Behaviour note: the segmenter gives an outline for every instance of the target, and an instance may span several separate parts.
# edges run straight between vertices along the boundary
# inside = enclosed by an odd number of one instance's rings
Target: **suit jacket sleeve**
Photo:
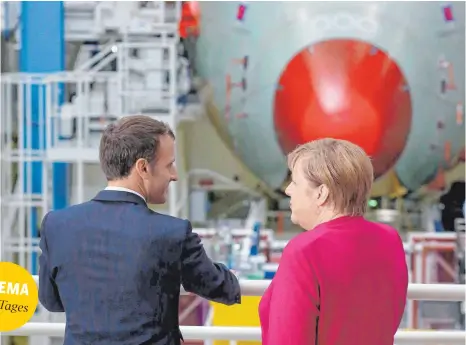
[[[200,238],[197,234],[192,232],[191,224],[188,220],[186,223],[186,236],[183,244],[181,262],[182,267],[181,272],[182,284],[185,290],[216,302],[228,305],[237,304],[241,303],[241,294],[239,282],[235,275],[225,266],[221,264],[212,262],[208,257],[201,242]]]
[[[61,300],[55,280],[57,272],[57,270],[52,268],[50,262],[49,248],[47,242],[47,219],[49,215],[48,213],[43,219],[40,234],[40,243],[39,245],[42,252],[39,259],[39,299],[42,305],[50,312],[64,312],[64,308]]]
[[[273,280],[273,288],[270,302],[269,317],[269,324],[267,337],[268,341],[268,345],[285,345],[316,344],[317,322],[319,314],[319,289],[316,277],[311,265],[302,253],[300,248],[289,247],[284,250],[282,255],[277,273]]]

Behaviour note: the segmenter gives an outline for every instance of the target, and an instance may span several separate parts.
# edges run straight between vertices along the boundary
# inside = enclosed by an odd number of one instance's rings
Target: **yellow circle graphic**
[[[38,288],[31,274],[26,270],[20,266],[10,262],[0,262],[0,332],[8,332],[19,328],[26,324],[32,317],[38,305]]]

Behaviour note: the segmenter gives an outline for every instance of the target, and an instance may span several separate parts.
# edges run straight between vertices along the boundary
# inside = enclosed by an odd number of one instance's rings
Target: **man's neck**
[[[134,185],[134,184],[127,180],[116,180],[112,181],[108,181],[107,186],[109,187],[113,187],[129,189],[135,191],[139,193],[140,192],[137,187],[136,189]]]
[[[131,184],[127,183],[121,183],[121,181],[109,181],[106,190],[114,190],[125,191],[133,193],[139,196],[147,202],[145,197],[143,193],[138,189],[140,188],[134,188]]]
[[[133,182],[128,179],[124,179],[126,180],[120,180],[108,181],[107,186],[109,188],[119,188],[123,189],[130,190],[142,196],[144,193],[137,183],[131,183]]]

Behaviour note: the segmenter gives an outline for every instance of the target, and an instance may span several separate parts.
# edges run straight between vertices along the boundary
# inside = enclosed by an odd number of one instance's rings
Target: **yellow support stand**
[[[211,302],[211,306],[213,310],[212,326],[249,327],[260,327],[260,324],[258,312],[258,308],[261,297],[251,296],[243,296],[241,305],[227,306]],[[236,345],[259,345],[262,343],[258,341],[238,341]],[[229,340],[217,340],[212,343],[215,345],[230,345]]]

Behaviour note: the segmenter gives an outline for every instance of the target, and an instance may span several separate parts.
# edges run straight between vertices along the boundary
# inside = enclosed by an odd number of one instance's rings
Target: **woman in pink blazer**
[[[291,240],[284,250],[277,273],[261,299],[259,310],[264,345],[393,345],[394,337],[403,315],[407,296],[408,274],[403,244],[396,230],[386,225],[371,222],[363,218],[372,186],[373,172],[371,161],[361,148],[347,141],[330,139],[322,139],[302,145],[289,155],[288,160],[292,175],[292,181],[285,191],[291,198],[291,221],[306,230]]]

